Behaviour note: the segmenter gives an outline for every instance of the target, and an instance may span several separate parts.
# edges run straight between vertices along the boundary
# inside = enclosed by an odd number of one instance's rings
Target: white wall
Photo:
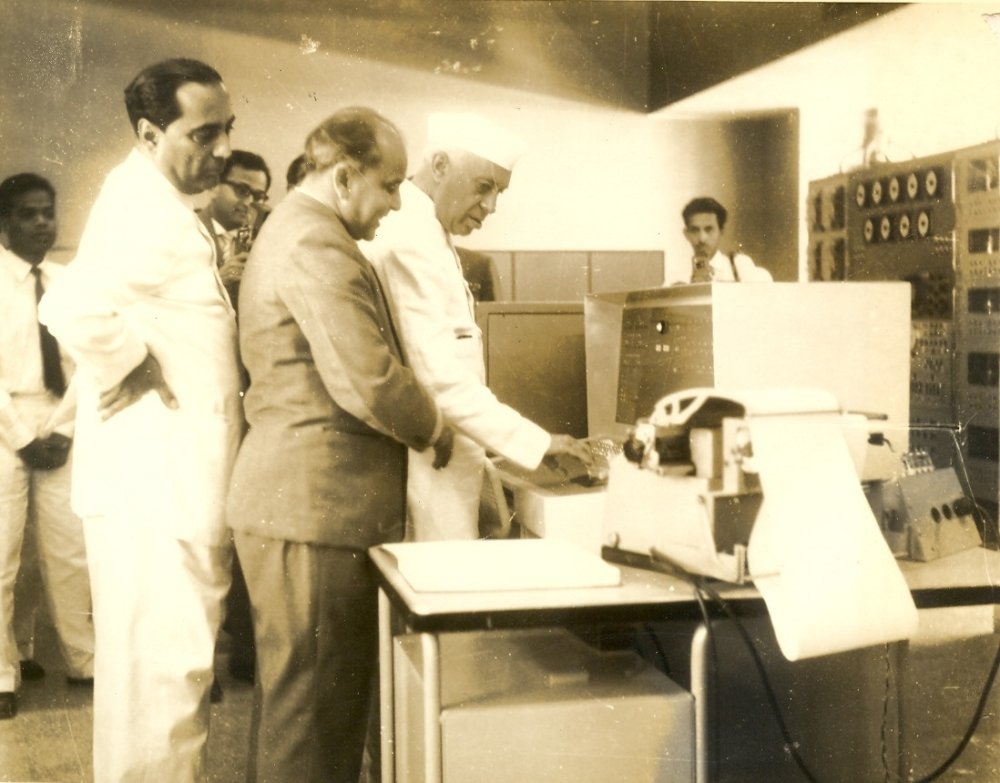
[[[1000,40],[983,19],[982,14],[1000,11],[1000,5],[995,4],[918,4],[909,6],[680,102],[657,113],[667,126],[675,118],[724,111],[737,113],[794,106],[799,108],[800,124],[799,177],[800,277],[804,279],[806,238],[805,203],[807,182],[838,172],[861,143],[864,112],[876,106],[897,160],[907,152],[917,157],[969,146],[996,138],[1000,122]]]
[[[797,212],[798,174],[798,116],[794,110],[751,113],[736,116],[730,112],[675,118],[663,123],[660,141],[667,164],[664,180],[665,222],[668,230],[663,238],[666,278],[670,281],[687,279],[690,274],[691,249],[683,235],[682,209],[692,197],[711,196],[722,202],[729,212],[722,243],[723,251],[740,250],[768,269],[777,280],[792,281],[798,279]]]

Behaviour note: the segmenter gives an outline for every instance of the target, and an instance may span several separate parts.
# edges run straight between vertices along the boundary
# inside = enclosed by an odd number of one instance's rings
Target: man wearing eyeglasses
[[[200,216],[216,244],[219,274],[234,309],[238,310],[240,286],[252,239],[268,211],[268,192],[272,177],[265,161],[259,154],[244,150],[233,150],[222,171],[220,182],[213,191],[211,200]],[[234,560],[232,587],[227,597],[224,628],[232,638],[232,647],[228,665],[229,673],[239,679],[252,682],[254,678],[255,647],[246,586],[239,562]],[[219,698],[218,684],[213,689],[213,698]],[[243,374],[243,385],[247,386],[247,377]]]
[[[266,215],[271,175],[267,164],[259,154],[243,150],[233,150],[223,170],[219,185],[214,189],[210,203],[201,213],[202,218],[216,242],[219,253],[219,272],[234,307],[238,307],[238,291],[251,240],[262,217]]]

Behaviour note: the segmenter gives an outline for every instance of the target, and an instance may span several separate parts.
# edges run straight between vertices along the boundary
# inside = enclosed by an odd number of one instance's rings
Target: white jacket
[[[40,317],[77,363],[79,389],[73,484],[73,508],[82,516],[113,514],[134,516],[137,523],[161,526],[183,540],[221,546],[228,538],[224,517],[225,493],[242,426],[235,317],[216,270],[213,244],[187,197],[176,190],[148,159],[136,149],[108,177],[92,209],[76,257],[63,276],[47,292],[40,305]],[[180,404],[176,410],[168,409],[154,392],[103,423],[96,410],[100,392],[113,387],[144,359],[148,351],[159,361],[165,379]]]

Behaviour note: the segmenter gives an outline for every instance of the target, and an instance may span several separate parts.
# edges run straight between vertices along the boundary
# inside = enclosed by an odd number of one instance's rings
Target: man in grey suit
[[[357,248],[356,240],[372,237],[381,218],[400,205],[398,189],[406,174],[406,154],[400,135],[391,123],[367,108],[339,110],[310,133],[305,150],[309,171],[301,185],[278,205],[262,229],[247,262],[241,293],[241,351],[252,381],[244,403],[250,429],[239,451],[228,501],[228,517],[249,589],[259,658],[249,781],[357,781],[362,758],[377,654],[377,591],[366,548],[403,537],[407,448],[435,450],[437,465],[447,464],[453,438],[434,403],[403,364],[395,330],[373,269]]]

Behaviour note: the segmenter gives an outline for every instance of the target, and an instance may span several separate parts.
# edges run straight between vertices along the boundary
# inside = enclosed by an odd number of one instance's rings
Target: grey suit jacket
[[[301,192],[292,192],[272,213],[257,239],[248,260],[241,287],[240,341],[242,358],[251,378],[244,405],[250,429],[237,457],[227,505],[228,524],[236,530],[299,542],[358,548],[401,539],[405,512],[406,446],[421,450],[429,446],[439,421],[437,408],[403,363],[393,325],[374,271],[334,211]]]

